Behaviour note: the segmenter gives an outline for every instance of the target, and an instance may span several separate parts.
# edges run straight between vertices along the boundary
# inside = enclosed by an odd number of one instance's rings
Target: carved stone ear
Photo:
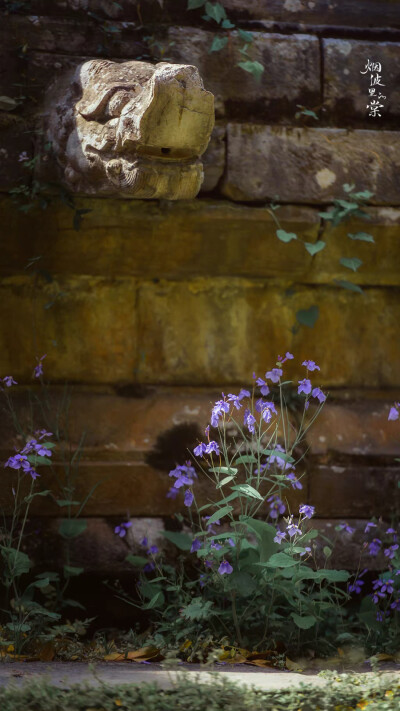
[[[197,68],[193,66],[162,63],[156,65],[135,61],[117,63],[107,60],[91,60],[77,67],[73,80],[67,76],[54,88],[49,89],[47,101],[47,140],[51,141],[63,181],[72,192],[83,194],[116,195],[139,198],[190,199],[196,196],[203,179],[202,165],[199,159],[207,146],[214,123],[214,110],[213,95],[205,90]]]

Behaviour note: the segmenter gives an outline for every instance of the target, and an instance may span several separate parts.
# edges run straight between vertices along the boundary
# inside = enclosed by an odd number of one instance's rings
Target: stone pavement
[[[12,682],[16,685],[20,686],[40,677],[59,687],[67,688],[73,684],[84,683],[97,686],[103,683],[117,685],[132,683],[155,682],[162,688],[170,688],[183,674],[204,683],[215,680],[216,675],[243,685],[252,686],[265,691],[298,686],[302,684],[311,684],[315,686],[323,686],[327,681],[316,674],[302,674],[294,672],[252,668],[243,665],[223,666],[215,665],[211,671],[197,665],[182,665],[169,671],[158,664],[138,664],[127,662],[101,662],[94,665],[77,662],[53,662],[49,663],[39,662],[0,662],[0,687]],[[391,669],[393,675],[400,679],[400,671]]]

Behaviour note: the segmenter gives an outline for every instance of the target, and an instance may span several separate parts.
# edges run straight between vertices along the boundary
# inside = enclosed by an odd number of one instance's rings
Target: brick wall
[[[309,438],[303,499],[315,503],[323,526],[345,517],[357,521],[397,508],[400,440],[397,423],[386,422],[390,404],[400,397],[400,131],[400,1],[225,0],[224,5],[235,26],[254,32],[249,55],[266,67],[259,83],[235,64],[241,57],[237,29],[230,33],[227,47],[219,53],[208,53],[214,34],[199,10],[187,12],[184,2],[81,0],[31,0],[28,9],[4,15],[0,31],[0,95],[25,98],[17,109],[0,111],[1,334],[0,373],[12,373],[22,386],[17,405],[24,418],[24,386],[30,382],[35,356],[47,353],[45,364],[56,401],[66,380],[71,384],[71,440],[75,447],[83,430],[87,431],[79,484],[81,494],[100,478],[104,480],[87,507],[91,533],[80,549],[97,571],[122,570],[125,550],[112,532],[112,523],[128,514],[153,520],[153,531],[180,506],[165,497],[168,469],[183,458],[207,422],[211,404],[224,388],[248,384],[254,369],[261,374],[288,348],[300,360],[310,356],[322,366],[319,381],[331,394],[327,406]],[[49,206],[22,213],[11,200],[9,190],[33,178],[17,158],[25,150],[31,158],[40,150],[41,136],[34,132],[43,91],[55,75],[89,57],[160,58],[195,64],[216,99],[216,127],[205,157],[205,180],[200,197],[188,203],[80,198],[75,206],[88,211],[78,232],[72,226],[73,211],[54,196]],[[343,195],[344,182],[372,192],[369,223],[359,217],[335,229],[317,214]],[[368,80],[361,73],[368,58],[381,62],[387,98],[381,118],[367,117]],[[299,241],[284,244],[276,238],[276,224],[266,206],[272,201],[282,204],[277,214],[283,228],[307,242],[326,241],[328,248],[312,257]],[[363,266],[350,279],[363,288],[363,295],[338,288],[334,280],[349,279],[338,259],[353,256],[363,259]],[[318,304],[320,316],[313,328],[295,328],[297,311]],[[34,512],[50,532],[57,509],[43,498]],[[6,417],[2,417],[0,453],[4,460],[15,442]],[[349,241],[346,234],[366,230],[374,236],[375,244]],[[321,120],[296,115],[298,104],[314,110]],[[3,503],[11,505],[7,484],[0,493]],[[39,256],[36,271],[25,268],[31,258]]]

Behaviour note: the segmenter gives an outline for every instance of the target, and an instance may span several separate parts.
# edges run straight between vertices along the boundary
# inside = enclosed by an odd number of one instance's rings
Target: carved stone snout
[[[162,63],[154,65],[137,61],[118,63],[105,60],[91,60],[79,66],[72,77],[66,76],[49,90],[47,101],[47,137],[50,141],[65,184],[72,191],[78,193],[140,198],[189,199],[197,195],[203,179],[203,169],[200,157],[206,149],[214,123],[214,106],[213,95],[205,90],[197,68],[193,66]]]

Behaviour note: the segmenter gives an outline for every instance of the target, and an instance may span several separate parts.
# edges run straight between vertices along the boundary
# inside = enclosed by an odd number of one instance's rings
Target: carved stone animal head
[[[138,61],[118,63],[106,60],[91,60],[77,67],[73,76],[66,76],[48,91],[46,112],[47,138],[51,143],[58,164],[62,170],[62,180],[71,191],[82,194],[111,195],[140,198],[190,199],[197,195],[203,179],[202,162],[198,159],[206,149],[214,123],[213,95],[205,90],[197,68],[193,66],[162,63],[154,65]]]

